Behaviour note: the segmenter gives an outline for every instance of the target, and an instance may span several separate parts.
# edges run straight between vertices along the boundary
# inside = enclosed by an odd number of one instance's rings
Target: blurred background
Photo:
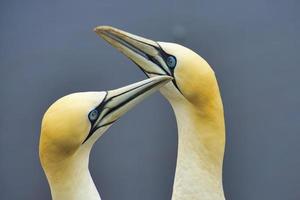
[[[0,1],[0,114],[0,200],[51,199],[49,187],[39,162],[38,149],[40,125],[43,114],[50,104],[58,98],[67,94],[80,91],[95,91],[113,89],[145,78],[144,74],[126,58],[98,37],[92,30],[96,25],[111,25],[155,40],[177,42],[194,50],[204,57],[215,70],[220,86],[225,108],[227,139],[224,167],[224,187],[227,200],[298,200],[300,196],[300,94],[299,90],[300,76],[300,2],[296,0],[261,0],[243,1],[237,0],[219,1],[215,0],[157,1],[75,0],[29,0],[25,1],[4,0]],[[104,200],[163,200],[170,199],[176,158],[177,132],[174,115],[169,104],[158,92],[139,105],[113,125],[95,146],[92,152],[90,164],[92,176]]]

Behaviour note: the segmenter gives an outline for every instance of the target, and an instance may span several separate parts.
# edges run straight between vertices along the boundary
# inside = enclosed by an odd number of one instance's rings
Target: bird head
[[[218,87],[214,72],[207,62],[199,55],[193,51],[179,44],[164,42],[158,42],[138,36],[132,34],[109,26],[100,26],[93,29],[96,33],[110,44],[116,48],[131,60],[149,77],[164,75],[168,75],[173,77],[173,80],[162,88],[160,90],[165,97],[172,102],[184,98],[193,105],[198,107],[208,103],[212,100],[215,95],[219,93]]]
[[[148,79],[114,90],[98,92],[84,92],[71,94],[61,98],[51,105],[45,114],[42,121],[40,141],[40,157],[43,167],[47,167],[52,164],[54,165],[71,157],[81,149],[88,153],[96,140],[101,137],[104,132],[118,119],[137,104],[159,88],[171,80],[172,78],[168,76],[161,76]]]

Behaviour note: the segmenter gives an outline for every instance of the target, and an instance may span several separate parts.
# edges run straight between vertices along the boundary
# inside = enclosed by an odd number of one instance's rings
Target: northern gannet
[[[90,151],[95,142],[116,120],[149,95],[171,80],[172,78],[168,76],[162,76],[148,79],[114,90],[98,92],[86,92],[74,93],[63,97],[58,100],[49,107],[44,116],[42,122],[39,149],[40,161],[48,180],[50,187],[53,200],[99,200],[101,199],[95,186],[88,168]]]
[[[165,96],[170,103],[175,113],[178,129],[178,145],[177,162],[172,195],[173,200],[225,200],[222,183],[222,170],[225,142],[225,129],[223,107],[218,85],[214,72],[207,62],[200,56],[191,50],[178,44],[163,42],[158,42],[134,35],[124,31],[108,26],[99,26],[94,29],[97,34],[125,55],[131,60],[150,77],[155,76],[166,75],[173,76],[173,80],[160,89],[161,93]]]

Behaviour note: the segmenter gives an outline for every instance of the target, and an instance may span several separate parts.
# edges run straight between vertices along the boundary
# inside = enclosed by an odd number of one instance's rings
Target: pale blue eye
[[[173,68],[176,66],[176,58],[174,56],[170,56],[168,57],[167,58],[166,62],[168,66],[168,67]]]
[[[98,117],[98,112],[95,108],[95,110],[93,110],[89,113],[88,117],[90,121],[95,121]]]

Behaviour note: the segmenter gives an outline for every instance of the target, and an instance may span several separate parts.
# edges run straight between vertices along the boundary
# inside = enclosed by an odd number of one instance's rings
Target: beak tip
[[[102,26],[98,26],[93,29],[93,30],[96,34],[97,32],[97,34],[102,32]]]
[[[92,30],[97,33],[98,29],[98,27],[96,27]]]
[[[154,77],[155,78],[159,81],[163,83],[167,83],[173,80],[173,77],[166,75],[162,75]]]
[[[166,80],[170,81],[173,80],[173,77],[166,75],[165,76]]]
[[[101,25],[103,26],[98,26],[93,29],[94,32],[98,33],[102,33],[106,31],[108,31],[112,29],[113,29],[113,27],[105,25]]]

